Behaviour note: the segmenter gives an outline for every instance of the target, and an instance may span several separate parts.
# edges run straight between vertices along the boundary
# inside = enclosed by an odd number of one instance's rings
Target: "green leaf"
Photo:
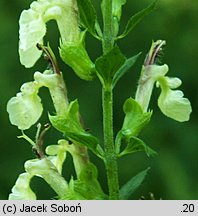
[[[136,137],[131,137],[129,143],[128,141],[126,148],[119,154],[119,158],[120,157],[124,155],[133,153],[141,151],[144,151],[147,155],[148,157],[157,155],[157,152],[156,152],[148,146],[140,139]]]
[[[94,7],[91,1],[89,0],[77,0],[78,6],[80,13],[80,18],[82,23],[84,27],[88,29],[88,30],[91,34],[95,35],[95,30],[96,16],[96,12]]]
[[[124,34],[122,34],[116,39],[120,39],[126,36],[129,32],[133,30],[136,25],[147,15],[153,11],[156,7],[157,1],[159,0],[155,1],[146,8],[137,13],[130,18],[123,33]]]
[[[67,115],[63,116],[49,116],[50,121],[55,128],[65,134],[67,138],[79,144],[83,145],[87,147],[97,155],[100,157],[103,155],[103,151],[101,147],[99,146],[99,142],[97,138],[84,130],[80,122],[79,109],[78,101],[76,100],[70,103],[68,110]]]
[[[150,112],[144,112],[138,102],[131,98],[130,98],[125,101],[123,109],[124,109],[125,117],[122,129],[122,135],[128,139],[129,139],[134,136],[137,136],[142,129],[147,125],[150,120],[152,113]]]
[[[49,116],[52,124],[55,128],[64,133],[67,131],[76,132],[80,131],[84,131],[81,125],[80,121],[79,112],[79,107],[78,102],[79,101],[75,100],[70,103],[68,108],[67,115],[63,116]]]
[[[89,133],[84,131],[74,132],[74,133],[67,131],[66,133],[65,131],[66,138],[67,136],[70,140],[82,145],[86,146],[87,147],[94,153],[98,156],[101,157],[103,154],[103,152],[99,145],[99,142],[97,138]]]
[[[150,120],[152,113],[153,112],[144,112],[138,102],[131,98],[130,98],[126,100],[123,107],[125,115],[125,116],[122,128],[118,133],[116,137],[116,153],[119,154],[120,152],[121,143],[122,144],[126,144],[128,149],[126,150],[127,154],[128,152],[132,153],[131,147],[133,146],[132,141],[134,141],[134,137],[136,142],[138,141],[138,138],[136,138],[137,136],[143,128],[147,125]],[[142,144],[139,139],[139,147],[142,146],[140,143]],[[122,154],[126,154],[125,151],[124,153],[120,153]]]
[[[125,200],[129,198],[138,188],[143,182],[147,174],[150,169],[150,167],[146,169],[147,170],[142,171],[132,178],[127,183],[121,187],[120,192],[120,200]]]
[[[130,68],[134,65],[138,58],[141,54],[141,53],[136,54],[138,55],[133,56],[125,61],[125,62],[122,66],[116,73],[113,79],[113,87],[115,87],[115,86],[119,80],[121,78],[127,73]]]
[[[121,52],[118,46],[115,46],[111,51],[104,55],[98,58],[95,65],[100,79],[102,78],[102,82],[107,84],[111,83],[115,74],[121,67],[124,63],[126,59],[124,55]]]

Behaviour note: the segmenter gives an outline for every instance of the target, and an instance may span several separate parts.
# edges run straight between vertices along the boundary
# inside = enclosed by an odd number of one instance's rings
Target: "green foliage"
[[[90,33],[95,36],[95,30],[96,16],[96,12],[94,7],[91,1],[92,0],[77,0],[78,6],[79,9],[81,22],[84,27],[87,28]]]
[[[157,153],[148,146],[140,139],[136,137],[131,137],[129,141],[126,143],[123,144],[127,145],[125,149],[119,154],[119,158],[120,157],[124,155],[133,153],[141,151],[144,151],[147,155],[148,157],[157,155]]]
[[[113,78],[113,87],[115,87],[115,86],[120,79],[121,78],[126,74],[129,70],[136,62],[138,58],[141,54],[141,53],[136,54],[138,55],[133,56],[125,61],[125,62],[115,74],[115,76]]]
[[[116,151],[119,156],[122,156],[127,154],[134,153],[140,151],[145,151],[148,156],[155,155],[156,153],[152,149],[145,145],[145,143],[140,139],[136,137],[140,132],[148,123],[150,120],[152,112],[143,112],[142,108],[141,107],[134,99],[130,98],[125,101],[123,109],[124,109],[125,115],[124,122],[122,128],[118,133],[116,137]],[[120,154],[120,149],[121,145],[125,147],[125,148]]]
[[[100,157],[102,156],[103,152],[99,145],[99,143],[98,139],[89,133],[84,130],[80,122],[79,109],[78,101],[76,100],[72,102],[71,102],[69,106],[67,114],[64,116],[53,116],[49,115],[49,117],[50,121],[55,128],[63,133],[68,139],[81,145],[87,146],[93,152]]]
[[[147,174],[150,169],[150,168],[145,169],[147,170],[142,171],[135,176],[130,179],[132,180],[129,180],[126,184],[121,187],[120,192],[120,199],[123,200],[128,199],[138,188],[142,183],[144,180]]]
[[[143,18],[154,10],[158,1],[159,0],[155,1],[146,8],[142,10],[134,15],[129,19],[124,31],[118,38],[119,39],[123,38],[129,34],[127,33],[130,33],[134,28]]]
[[[124,63],[126,59],[124,55],[123,55],[117,45],[111,51],[104,55],[100,57],[96,60],[96,69],[98,73],[98,75],[100,79],[103,84],[110,84],[112,81],[116,73],[121,67]]]

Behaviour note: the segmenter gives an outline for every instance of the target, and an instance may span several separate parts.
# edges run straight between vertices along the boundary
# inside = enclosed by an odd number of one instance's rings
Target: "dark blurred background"
[[[150,47],[152,40],[162,39],[166,40],[167,44],[162,62],[167,63],[170,69],[168,76],[175,76],[181,78],[183,83],[180,88],[191,101],[193,110],[190,121],[185,123],[179,123],[162,115],[157,105],[157,98],[160,90],[155,89],[150,106],[154,112],[150,125],[140,134],[144,141],[160,154],[154,158],[147,158],[144,153],[137,153],[133,155],[126,156],[119,161],[120,177],[120,185],[124,183],[140,171],[150,166],[151,169],[143,185],[133,194],[132,199],[138,199],[142,196],[149,200],[149,192],[153,193],[156,199],[198,199],[198,116],[198,72],[197,68],[198,56],[198,0],[160,0],[157,9],[143,20],[126,38],[119,42],[120,47],[125,55],[129,57],[143,50],[143,54],[136,64],[125,77],[121,79],[115,90],[114,105],[114,128],[116,133],[122,125],[123,115],[122,106],[126,98],[134,95],[141,66],[146,53]],[[32,69],[26,69],[19,63],[18,50],[18,21],[21,11],[28,8],[31,1],[27,0],[14,1],[0,0],[0,72],[1,76],[0,83],[0,97],[1,101],[0,110],[0,143],[0,199],[6,199],[19,174],[25,171],[23,165],[26,160],[33,158],[30,145],[23,140],[16,139],[21,132],[14,126],[10,124],[6,110],[7,101],[18,92],[20,87],[24,82],[31,81],[35,71],[43,71],[46,67],[46,62],[41,59]],[[46,38],[56,53],[61,68],[64,73],[70,99],[79,98],[80,108],[86,127],[91,128],[92,133],[98,136],[102,143],[101,91],[99,81],[85,82],[79,79],[59,58],[57,49],[59,37],[55,22],[47,23],[48,31]],[[142,9],[152,2],[148,0],[128,0],[124,10],[122,24],[125,25],[130,15]],[[55,194],[41,179],[35,178],[32,183],[32,187],[37,193],[39,199],[51,199]],[[88,36],[87,50],[94,61],[101,53],[101,45],[94,39]],[[92,155],[92,160],[96,162],[99,170],[99,178],[106,190],[104,165]],[[46,88],[40,91],[46,109],[53,113],[53,108]],[[46,138],[46,144],[55,144],[57,139],[61,138],[61,134],[51,129]],[[64,168],[64,174],[67,179],[73,173],[71,159],[69,155]],[[36,128],[32,127],[27,133],[30,137],[34,139]],[[101,1],[93,0],[98,12],[98,16],[101,17],[99,6]],[[47,122],[46,112],[41,120],[43,124]]]

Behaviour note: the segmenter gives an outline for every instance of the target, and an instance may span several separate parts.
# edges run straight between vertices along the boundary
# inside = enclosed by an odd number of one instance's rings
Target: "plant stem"
[[[109,199],[115,200],[119,199],[119,190],[118,173],[117,156],[115,152],[113,138],[113,106],[112,88],[103,88],[103,123],[104,137],[105,157],[105,164],[106,168],[107,176],[109,191]]]
[[[115,152],[114,142],[113,137],[113,98],[112,85],[111,83],[107,83],[103,85],[103,99],[102,97],[103,105],[103,129],[104,137],[105,159],[105,165],[107,174],[107,178],[109,191],[109,199],[116,200],[120,199],[119,198],[119,190],[118,173],[117,156]],[[103,0],[102,4],[103,22],[104,26],[103,33],[103,53],[105,54],[110,51],[113,47],[115,38],[114,39],[113,27],[112,4],[112,0]]]
[[[114,44],[113,29],[113,24],[112,7],[112,0],[103,0],[102,4],[103,18],[104,27],[103,38],[103,52],[106,53],[111,50]]]

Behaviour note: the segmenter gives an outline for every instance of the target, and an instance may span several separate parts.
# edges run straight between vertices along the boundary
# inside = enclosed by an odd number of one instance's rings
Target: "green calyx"
[[[90,81],[94,79],[96,76],[96,72],[94,63],[91,60],[84,46],[84,41],[83,36],[81,40],[77,43],[61,43],[60,51],[60,55],[63,61],[73,69],[77,76],[84,80]]]

